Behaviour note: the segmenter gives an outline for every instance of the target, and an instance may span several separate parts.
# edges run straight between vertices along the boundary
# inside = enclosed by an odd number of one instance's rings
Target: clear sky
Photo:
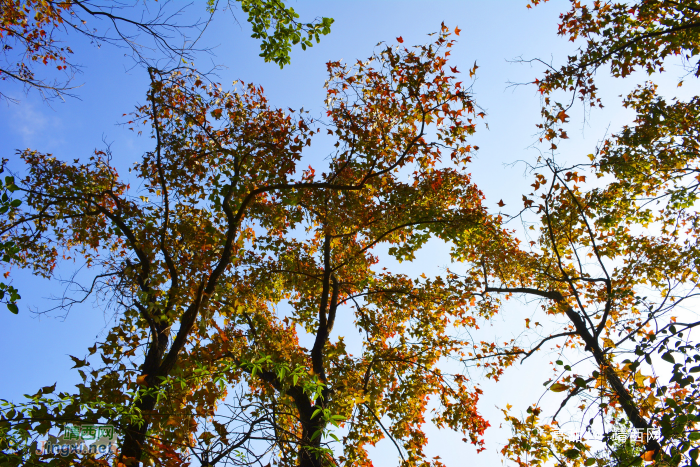
[[[439,30],[441,23],[462,29],[449,63],[465,73],[476,62],[479,67],[474,84],[476,101],[487,113],[488,129],[481,124],[472,142],[481,148],[470,169],[492,208],[501,199],[515,211],[521,207],[521,197],[531,182],[525,175],[525,165],[513,162],[537,159],[536,136],[540,99],[532,86],[509,87],[509,82],[531,82],[543,68],[509,62],[517,58],[539,58],[560,64],[576,46],[556,35],[558,14],[568,8],[568,2],[555,0],[530,10],[524,0],[400,1],[379,0],[311,1],[289,2],[305,20],[324,15],[335,19],[331,33],[310,50],[293,49],[291,65],[281,70],[275,64],[263,62],[241,12],[237,11],[240,25],[229,15],[220,15],[204,37],[204,44],[214,47],[214,55],[203,55],[194,62],[198,67],[225,66],[217,73],[224,89],[236,78],[262,85],[271,103],[279,107],[304,108],[319,116],[323,110],[326,61],[342,59],[351,62],[369,57],[380,41],[392,43],[401,35],[405,45],[429,42],[427,34]],[[120,124],[137,103],[144,103],[148,76],[142,68],[132,68],[123,51],[108,45],[98,47],[74,36],[70,43],[83,70],[75,82],[84,83],[76,92],[79,98],[45,104],[35,94],[21,95],[19,104],[0,104],[0,156],[10,159],[10,169],[23,173],[14,151],[28,147],[67,160],[89,157],[94,149],[110,144],[118,171],[128,177],[127,168],[153,145],[148,135],[138,136]],[[14,280],[22,295],[18,317],[0,309],[0,398],[19,401],[21,395],[58,381],[58,390],[69,390],[78,381],[68,354],[82,357],[108,324],[109,317],[88,303],[74,309],[63,319],[52,313],[39,317],[31,312],[51,308],[50,295],[60,295],[65,286],[58,281],[41,281],[19,271]],[[473,446],[459,442],[460,436],[445,433],[438,436],[431,430],[430,454],[439,455],[447,465],[496,465],[500,460],[498,453],[509,430],[499,428],[502,417],[496,408],[511,402],[518,411],[537,401],[544,391],[542,384],[550,375],[546,363],[552,358],[546,353],[519,366],[498,384],[484,383],[483,410],[493,428],[487,431],[487,452],[477,455]],[[591,152],[608,127],[613,131],[631,117],[616,104],[616,96],[625,92],[608,79],[608,108],[591,113],[585,126],[580,108],[572,117],[571,139],[560,147],[561,160],[575,160]],[[412,264],[400,265],[407,273],[436,272],[449,263],[445,246],[433,245]],[[497,319],[490,331],[507,341],[531,311],[531,307],[513,308],[513,315]],[[397,454],[389,442],[382,442],[372,455],[380,466],[396,464]],[[74,264],[61,264],[60,274],[67,279],[74,270]]]

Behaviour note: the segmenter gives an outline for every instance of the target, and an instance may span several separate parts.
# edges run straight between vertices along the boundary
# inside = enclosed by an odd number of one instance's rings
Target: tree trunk
[[[136,403],[136,407],[143,418],[141,424],[133,423],[126,427],[120,458],[121,462],[127,465],[136,467],[140,465],[147,434],[150,423],[147,417],[154,411],[156,404],[156,398],[152,396],[144,396],[140,401]],[[158,384],[159,379],[155,376],[161,375],[163,358],[167,350],[169,327],[162,325],[157,327],[149,346],[145,361],[141,369],[141,373],[148,387],[153,387]]]
[[[325,390],[323,396],[313,404],[308,395],[303,392],[302,388],[294,387],[288,391],[289,395],[294,399],[302,426],[302,437],[298,453],[299,463],[299,467],[323,467],[325,463],[319,451],[322,437],[321,433],[313,439],[312,438],[316,432],[321,431],[325,428],[325,422],[321,414],[317,414],[312,418],[314,411],[318,408],[323,408],[325,399],[328,395]]]

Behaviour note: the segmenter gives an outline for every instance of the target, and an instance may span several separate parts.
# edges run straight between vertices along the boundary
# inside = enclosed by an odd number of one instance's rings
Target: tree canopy
[[[187,451],[212,464],[224,460],[248,463],[274,452],[282,465],[325,465],[333,455],[324,433],[334,425],[347,427],[339,460],[355,465],[370,465],[365,446],[389,435],[409,465],[421,464],[426,440],[421,430],[430,396],[442,401],[433,421],[463,432],[476,444],[487,425],[475,409],[479,394],[464,375],[443,373],[436,365],[442,357],[460,354],[463,344],[455,328],[474,324],[465,315],[468,306],[451,276],[433,279],[411,278],[398,272],[374,270],[376,248],[386,244],[398,259],[410,259],[428,238],[456,222],[477,227],[484,219],[481,195],[461,168],[470,161],[469,135],[474,132],[476,108],[468,91],[447,71],[445,57],[453,44],[444,28],[433,44],[412,49],[390,47],[353,67],[330,61],[326,123],[271,107],[258,87],[247,85],[238,93],[205,84],[197,75],[153,72],[148,101],[132,118],[151,130],[155,146],[134,169],[143,182],[141,191],[129,188],[110,165],[111,154],[97,151],[88,163],[68,163],[30,149],[20,153],[30,172],[17,186],[25,202],[10,208],[3,230],[16,240],[20,252],[14,262],[49,278],[59,257],[80,256],[97,275],[84,292],[101,294],[120,318],[105,340],[89,350],[101,360],[74,358],[84,381],[76,395],[61,394],[49,399],[41,391],[8,429],[22,447],[4,461],[18,464],[43,462],[30,442],[51,427],[40,414],[53,410],[61,419],[90,424],[106,420],[124,431],[120,462],[176,459]],[[322,129],[338,141],[326,167],[297,167],[303,150]],[[331,333],[337,316],[350,313],[364,336],[360,355],[351,355]],[[299,345],[299,331],[314,337],[311,350]],[[84,297],[74,297],[62,304],[67,307]],[[387,427],[380,420],[388,415],[394,422]]]
[[[235,9],[238,2],[253,30],[252,38],[261,39],[261,57],[282,67],[290,63],[290,53],[293,45],[300,44],[304,50],[320,40],[320,36],[329,33],[333,19],[323,17],[308,23],[299,22],[299,15],[281,0],[251,0],[229,1],[207,0],[206,11],[197,12],[195,6],[166,1],[156,5],[142,5],[138,2],[106,2],[90,0],[56,1],[32,0],[3,0],[0,12],[0,46],[2,53],[0,60],[0,80],[24,84],[25,90],[38,90],[45,99],[61,98],[74,92],[72,82],[81,65],[72,58],[74,52],[66,39],[78,35],[98,44],[103,43],[126,49],[137,64],[164,69],[173,69],[192,59],[196,52],[202,52],[197,43],[217,10]],[[0,97],[16,100],[1,90]],[[192,20],[200,15],[204,18]]]
[[[72,395],[45,386],[23,404],[3,402],[0,460],[7,465],[140,465],[246,465],[272,463],[282,466],[372,465],[368,449],[384,437],[392,443],[402,466],[444,465],[427,454],[426,422],[460,433],[480,450],[489,422],[480,412],[480,376],[497,381],[514,365],[540,352],[550,351],[552,377],[542,376],[544,396],[519,416],[507,402],[502,412],[513,433],[501,452],[505,460],[519,466],[698,466],[700,343],[694,337],[700,253],[698,246],[698,95],[683,99],[663,94],[655,80],[676,58],[683,67],[677,86],[697,85],[700,6],[692,2],[642,1],[635,3],[571,1],[571,9],[560,16],[559,34],[578,47],[561,66],[535,59],[543,70],[532,83],[542,97],[541,115],[532,117],[542,155],[526,162],[533,190],[522,194],[523,208],[508,213],[502,201],[491,211],[470,173],[477,123],[484,115],[448,60],[455,40],[446,25],[424,46],[385,45],[367,61],[327,63],[325,118],[313,119],[308,112],[278,109],[268,102],[261,87],[240,82],[229,92],[193,70],[148,68],[151,86],[129,121],[152,136],[153,145],[132,168],[140,183],[135,189],[115,171],[112,152],[97,150],[88,161],[66,161],[30,148],[18,153],[28,169],[21,179],[6,178],[0,208],[4,261],[50,279],[59,261],[74,258],[84,262],[94,277],[59,305],[66,309],[95,295],[117,318],[115,326],[81,358],[72,357],[83,382]],[[597,83],[606,66],[621,85],[641,71],[650,79],[626,92],[621,105],[634,112],[634,121],[602,137],[596,147],[563,150],[572,111],[580,109],[591,119],[604,105]],[[74,452],[60,458],[37,450],[36,441],[67,424],[114,424],[121,434],[115,458]],[[302,41],[298,24],[275,17],[278,2],[241,2],[268,59],[286,64],[289,44]],[[411,262],[432,238],[450,244],[453,264],[442,275],[410,277],[399,269],[383,267],[381,254]],[[472,338],[481,323],[514,313],[514,300],[534,301],[537,307],[513,340]],[[306,166],[305,151],[322,140],[332,140],[327,159]],[[359,353],[337,335],[339,322],[361,335]],[[16,290],[1,285],[2,298],[16,311]]]
[[[641,465],[647,461],[663,465],[698,465],[698,383],[694,374],[700,371],[700,345],[692,337],[692,330],[700,324],[694,309],[698,283],[698,213],[696,209],[698,148],[697,95],[687,101],[659,96],[657,85],[650,81],[629,91],[622,104],[636,113],[634,121],[603,141],[586,157],[567,155],[579,163],[561,165],[556,143],[568,137],[564,129],[578,100],[586,107],[603,106],[595,76],[607,65],[613,77],[624,78],[639,69],[649,75],[664,72],[669,58],[680,57],[689,72],[678,81],[698,76],[696,60],[700,41],[697,6],[690,2],[641,2],[633,3],[571,1],[571,10],[560,17],[559,34],[583,45],[559,68],[548,65],[542,77],[534,82],[543,97],[541,140],[552,152],[532,163],[533,193],[523,194],[524,209],[516,215],[529,235],[503,230],[477,244],[471,237],[460,241],[459,257],[473,264],[465,279],[472,288],[484,290],[484,312],[493,313],[502,306],[497,296],[542,298],[543,323],[548,316],[562,320],[563,332],[547,334],[533,348],[520,348],[515,344],[478,354],[480,358],[495,358],[508,365],[516,354],[525,358],[546,343],[556,342],[562,356],[554,364],[555,376],[545,383],[549,391],[566,395],[548,424],[536,403],[523,419],[505,412],[513,427],[513,437],[502,453],[522,465],[542,465],[549,461],[570,465]],[[582,439],[564,440],[554,432],[571,420],[575,422]],[[577,400],[580,415],[561,421],[563,408]],[[589,441],[595,432],[602,434],[606,449],[597,451]],[[621,431],[635,434],[632,439],[614,434]]]

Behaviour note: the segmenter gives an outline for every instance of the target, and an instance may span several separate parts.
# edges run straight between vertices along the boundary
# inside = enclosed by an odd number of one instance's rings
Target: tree
[[[10,176],[6,176],[4,180],[0,180],[0,189],[2,194],[0,196],[0,213],[5,214],[12,208],[21,205],[21,200],[16,199],[12,199],[12,193],[18,189],[14,183],[14,177]],[[5,304],[8,309],[13,313],[18,314],[17,301],[21,298],[17,289],[11,285],[0,281],[0,302]],[[16,259],[19,252],[19,247],[11,240],[0,242],[0,257],[4,263],[8,263],[12,259]],[[3,160],[0,169],[0,173],[4,172],[6,160]]]
[[[119,462],[178,465],[189,452],[207,466],[226,461],[238,466],[278,455],[278,465],[322,466],[336,464],[371,465],[365,449],[385,436],[391,439],[406,465],[425,465],[423,428],[429,398],[438,403],[433,422],[463,433],[476,445],[488,424],[475,409],[480,392],[463,374],[443,372],[437,364],[445,358],[460,358],[464,344],[458,329],[474,325],[456,277],[410,278],[400,273],[376,269],[379,247],[388,246],[391,256],[409,261],[431,236],[444,234],[450,225],[478,227],[488,220],[480,204],[482,196],[463,169],[473,149],[468,143],[478,112],[470,94],[445,67],[452,42],[444,25],[433,44],[414,48],[387,47],[367,61],[351,66],[329,61],[327,120],[318,122],[296,111],[271,108],[259,87],[248,85],[240,92],[227,92],[183,71],[165,75],[152,68],[148,104],[138,108],[132,120],[150,129],[155,147],[133,168],[142,188],[134,191],[110,165],[111,153],[99,151],[87,162],[65,162],[30,149],[20,153],[29,170],[17,187],[24,204],[11,207],[3,218],[2,235],[21,247],[13,264],[49,278],[59,258],[80,258],[96,275],[77,297],[65,297],[64,309],[96,294],[114,314],[116,324],[104,341],[95,343],[87,358],[72,357],[83,380],[76,394],[54,394],[55,386],[42,389],[24,405],[13,404],[2,410],[3,462],[8,465],[72,462],[105,463],[88,454],[52,460],[35,452],[34,440],[65,423],[112,423],[122,431]],[[322,128],[337,141],[326,166],[299,168],[302,153]],[[336,318],[354,322],[363,339],[358,354],[332,333]],[[330,449],[338,425],[345,428],[342,453]],[[314,343],[310,350],[299,344],[304,335]]]
[[[601,106],[595,74],[608,64],[614,77],[624,78],[639,68],[650,75],[663,72],[669,58],[679,55],[695,78],[699,75],[696,63],[700,41],[699,7],[693,2],[643,1],[633,4],[597,1],[590,5],[573,0],[571,11],[561,15],[559,33],[573,41],[583,39],[581,48],[560,68],[550,66],[535,84],[543,97],[541,142],[550,145],[551,154],[532,164],[534,192],[523,195],[524,210],[512,218],[500,217],[485,236],[453,234],[458,247],[454,257],[466,262],[465,290],[481,290],[480,315],[489,316],[503,311],[501,298],[526,297],[542,300],[542,323],[555,319],[559,329],[537,330],[543,324],[525,319],[534,344],[514,341],[504,346],[475,349],[475,360],[483,364],[508,366],[555,342],[560,355],[553,364],[556,376],[545,383],[549,391],[566,396],[547,424],[541,407],[533,403],[523,420],[504,410],[515,434],[502,452],[521,466],[551,462],[561,465],[640,465],[650,460],[660,465],[697,465],[700,385],[694,374],[700,371],[700,345],[691,333],[700,323],[694,310],[700,261],[698,246],[698,95],[687,101],[663,98],[651,81],[631,91],[622,104],[636,112],[635,122],[604,140],[585,162],[564,166],[555,152],[559,140],[567,138],[564,128],[578,97],[587,107]],[[555,433],[566,405],[578,400],[580,413],[571,418],[590,441],[592,430],[604,433],[605,450],[599,451],[587,441],[562,439]],[[642,435],[637,441],[622,442],[615,429]],[[523,233],[505,227],[510,219],[522,219]]]
[[[197,51],[196,44],[217,9],[223,9],[224,4],[216,0],[208,0],[207,5],[208,19],[183,24],[179,19],[184,16],[192,17],[191,6],[184,6],[171,2],[163,2],[155,6],[140,6],[138,1],[131,4],[85,0],[73,1],[3,0],[0,12],[0,47],[2,51],[2,63],[0,67],[0,80],[22,83],[26,90],[38,90],[44,99],[59,98],[71,94],[71,82],[80,66],[70,59],[74,51],[63,41],[71,34],[82,35],[97,43],[106,43],[127,49],[137,63],[166,69],[181,66],[181,60],[190,60]],[[329,34],[333,19],[322,18],[310,23],[298,23],[299,14],[279,0],[240,0],[242,10],[248,15],[247,19],[253,26],[253,38],[262,39],[260,55],[267,61],[273,61],[282,67],[290,62],[291,45],[301,43],[303,50],[320,40],[320,35]],[[42,65],[57,69],[59,73],[36,72]],[[100,20],[106,20],[108,27],[104,30],[100,25]],[[234,8],[232,2],[225,2],[227,8]],[[14,100],[4,93],[0,93],[5,99]],[[170,65],[162,65],[164,58]]]

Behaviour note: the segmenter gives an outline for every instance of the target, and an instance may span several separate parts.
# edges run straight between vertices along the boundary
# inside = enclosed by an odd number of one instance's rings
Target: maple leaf
[[[86,366],[88,366],[88,362],[86,360],[77,358],[78,357],[70,356],[69,354],[69,356],[73,361],[76,364],[71,368],[80,368]]]

